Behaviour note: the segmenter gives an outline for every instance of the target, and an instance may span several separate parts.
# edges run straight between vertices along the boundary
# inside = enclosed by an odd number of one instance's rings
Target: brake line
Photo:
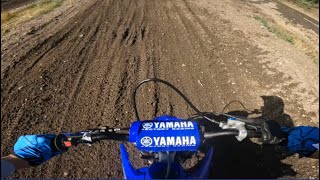
[[[138,88],[143,84],[153,81],[154,82],[159,82],[164,84],[168,86],[177,92],[185,101],[200,117],[202,113],[200,110],[194,106],[188,98],[178,89],[173,85],[166,81],[156,78],[152,78],[141,81],[138,85],[137,85],[132,96],[132,100],[133,106],[135,113],[135,115],[137,119],[137,121],[140,121],[140,119],[137,108],[136,101],[136,96]]]

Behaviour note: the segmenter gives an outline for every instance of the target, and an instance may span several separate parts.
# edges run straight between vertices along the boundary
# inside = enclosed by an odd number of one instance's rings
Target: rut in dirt
[[[158,14],[154,10],[156,4],[139,1],[95,1],[74,17],[62,28],[47,34],[41,34],[40,38],[35,36],[31,39],[40,41],[29,49],[20,54],[11,67],[3,72],[2,90],[3,94],[1,98],[2,106],[2,128],[7,130],[1,134],[7,137],[2,143],[12,147],[11,138],[15,139],[22,133],[37,133],[41,132],[56,133],[63,131],[74,131],[94,127],[100,124],[119,127],[128,126],[133,118],[133,114],[129,98],[135,84],[144,78],[157,76],[157,62],[159,58],[160,49],[156,45],[157,30],[152,26],[151,22],[157,19]],[[85,147],[80,147],[70,152],[71,156],[58,158],[37,170],[31,169],[20,177],[64,177],[64,172],[67,172],[78,178],[83,177],[121,177],[122,173],[118,156],[118,144],[112,142],[95,146],[91,150],[89,157],[84,156]],[[148,90],[144,90],[145,94],[141,105],[148,101],[155,105],[144,108],[144,114],[156,115],[158,110],[154,107],[159,102],[156,91],[154,86],[150,86]],[[2,147],[3,151],[8,152],[10,148]],[[46,27],[43,27],[39,34],[44,32]],[[33,171],[43,172],[34,175]],[[82,166],[89,163],[91,167]],[[87,171],[91,173],[83,173]]]
[[[131,95],[136,84],[140,81],[147,78],[156,77],[167,80],[178,87],[193,102],[203,111],[219,111],[229,100],[238,99],[234,92],[240,93],[243,99],[250,96],[248,92],[240,89],[246,89],[246,82],[250,79],[242,77],[243,71],[227,60],[233,58],[232,49],[225,50],[223,39],[217,32],[222,31],[219,16],[215,16],[217,23],[216,32],[209,28],[186,1],[155,1],[139,0],[135,1],[127,0],[122,1],[114,0],[97,0],[86,2],[77,14],[65,20],[53,21],[42,26],[27,38],[19,43],[13,45],[2,55],[3,61],[11,65],[1,71],[1,107],[2,142],[1,151],[5,154],[10,153],[15,139],[22,134],[73,132],[95,127],[99,124],[114,127],[128,127],[134,119],[131,103]],[[91,147],[79,146],[37,168],[27,169],[19,172],[13,177],[28,178],[123,178],[119,152],[119,142],[104,142]],[[138,99],[138,105],[142,119],[149,119],[165,113],[182,117],[189,117],[194,113],[172,90],[152,84],[141,88]],[[239,58],[253,59],[260,53],[257,49],[245,43],[239,42],[234,42],[234,48],[238,48],[242,53]],[[133,154],[134,165],[140,166],[146,163],[137,159],[138,154]],[[244,83],[237,86],[233,86],[226,82],[230,79],[238,80]]]

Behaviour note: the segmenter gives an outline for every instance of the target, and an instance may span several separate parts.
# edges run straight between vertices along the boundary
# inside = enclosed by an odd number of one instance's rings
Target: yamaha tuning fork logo
[[[149,123],[143,123],[142,127],[143,125],[143,129],[151,129],[153,125],[153,123],[151,122],[147,122]]]
[[[146,136],[142,138],[141,139],[141,144],[146,147],[150,146],[150,144],[151,146],[153,142],[151,137]]]

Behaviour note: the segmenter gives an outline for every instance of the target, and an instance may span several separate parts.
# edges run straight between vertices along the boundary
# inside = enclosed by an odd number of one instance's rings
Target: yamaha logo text
[[[141,139],[141,144],[146,147],[151,147],[170,146],[195,146],[196,144],[196,138],[193,136],[181,136],[163,137],[152,137],[146,136],[142,138]]]
[[[177,122],[147,122],[142,124],[142,128],[145,130],[155,130],[172,129],[194,129],[194,124],[190,121],[181,121]]]

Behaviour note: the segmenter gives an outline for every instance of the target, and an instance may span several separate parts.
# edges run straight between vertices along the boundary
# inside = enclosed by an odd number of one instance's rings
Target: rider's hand
[[[305,126],[298,126],[296,127],[291,127],[293,128],[286,127],[282,127],[281,130],[288,136],[287,139],[287,150],[292,153],[298,153],[301,157],[306,156],[304,157],[308,157],[315,153],[318,150],[315,145],[319,143],[319,128],[315,127]]]
[[[56,135],[52,134],[44,134],[42,135],[28,135],[20,136],[18,140],[14,146],[14,154],[19,157],[27,161],[28,161],[31,166],[35,166],[39,165],[53,157],[62,153],[62,152],[57,150],[53,144],[54,138],[55,140]]]

